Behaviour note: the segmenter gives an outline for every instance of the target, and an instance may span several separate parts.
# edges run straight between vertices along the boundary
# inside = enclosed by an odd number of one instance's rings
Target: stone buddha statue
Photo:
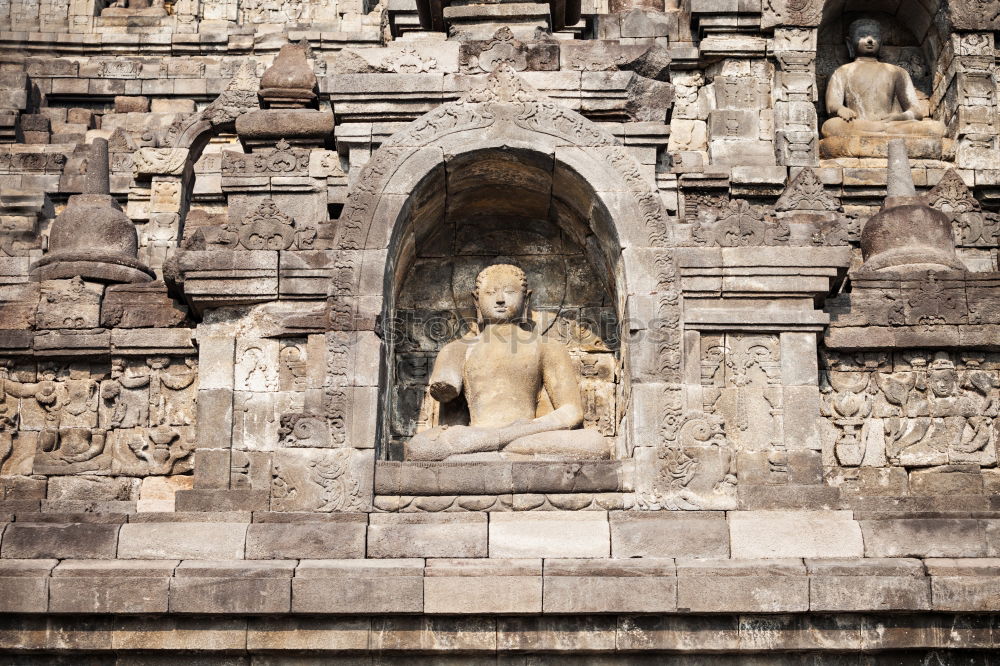
[[[564,460],[605,459],[610,457],[609,445],[597,431],[579,428],[584,418],[578,374],[565,344],[542,336],[529,322],[527,305],[530,294],[525,273],[515,265],[497,264],[486,268],[478,276],[472,293],[478,312],[479,330],[445,345],[436,359],[430,381],[430,393],[433,399],[446,404],[464,394],[469,410],[469,425],[439,426],[415,435],[404,445],[404,459],[409,460],[432,461],[471,459],[543,459]],[[543,393],[553,409],[541,415],[540,405],[546,405]]]
[[[878,61],[882,38],[880,25],[876,20],[863,18],[855,21],[849,27],[848,47],[855,60],[838,68],[830,78],[825,99],[827,111],[831,116],[822,126],[821,156],[825,158],[844,157],[886,157],[888,141],[894,138],[906,139],[909,157],[936,159],[941,157],[945,126],[937,121],[924,118],[911,77],[902,67]]]

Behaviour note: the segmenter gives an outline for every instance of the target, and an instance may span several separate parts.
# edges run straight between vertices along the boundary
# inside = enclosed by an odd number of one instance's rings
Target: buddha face
[[[522,316],[529,291],[527,290],[523,272],[514,266],[504,265],[493,265],[482,271],[476,281],[477,288],[473,293],[481,317],[484,323],[504,323],[514,321]]]
[[[849,45],[853,50],[856,56],[874,57],[878,55],[881,45],[881,28],[877,21],[866,19],[860,19],[851,24],[849,31]]]

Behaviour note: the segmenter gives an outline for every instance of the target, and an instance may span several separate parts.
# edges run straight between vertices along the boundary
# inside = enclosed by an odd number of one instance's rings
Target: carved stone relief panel
[[[155,356],[147,357],[112,357],[110,363],[45,361],[34,364],[6,364],[0,371],[0,389],[3,395],[0,431],[0,469],[13,472],[55,475],[85,473],[98,473],[127,476],[169,475],[190,472],[194,447],[195,397],[197,370],[194,358]]]
[[[721,335],[706,335],[702,337],[701,358],[701,372],[704,404],[707,412],[719,412],[727,424],[729,436],[738,447],[744,450],[763,450],[782,442],[781,431],[781,387],[779,338],[775,335],[756,335],[733,333]]]
[[[328,512],[361,511],[370,509],[371,488],[370,483],[373,460],[373,449],[361,450],[350,448],[332,449],[282,449],[273,454],[271,485],[271,509],[275,511],[295,511]]]
[[[640,492],[637,497],[638,506],[645,509],[690,510],[731,510],[737,507],[736,487],[737,483],[735,448],[726,435],[727,431],[724,419],[718,414],[695,411],[690,411],[667,425],[664,429],[654,465],[655,479],[651,492]]]
[[[995,247],[997,240],[997,236],[1000,231],[1000,215],[983,210],[981,205],[956,171],[948,170],[937,184],[925,196],[928,205],[939,210],[948,215],[952,222],[956,246]]]
[[[994,353],[967,351],[955,353],[945,351],[906,350],[902,351],[847,354],[824,352],[821,380],[824,455],[827,464],[872,467],[922,467],[955,464],[995,466],[997,461],[995,424],[1000,396],[1000,358]]]
[[[44,280],[41,285],[41,296],[38,307],[36,323],[37,328],[52,329],[73,329],[96,328],[100,325],[100,313],[101,297],[104,290],[101,285],[85,282],[79,277],[66,280]]]

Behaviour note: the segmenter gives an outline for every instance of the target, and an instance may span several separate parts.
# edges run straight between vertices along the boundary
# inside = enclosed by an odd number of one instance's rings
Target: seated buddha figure
[[[598,431],[580,428],[583,418],[581,391],[577,371],[565,345],[542,335],[529,322],[527,305],[530,294],[525,273],[517,266],[495,263],[478,274],[472,294],[478,312],[479,330],[444,346],[436,359],[430,380],[430,397],[445,404],[463,395],[468,405],[469,425],[438,426],[417,434],[404,445],[404,459],[418,461],[437,461],[469,459],[539,459],[562,460],[606,459],[610,457],[610,448]],[[553,410],[539,415],[543,391]]]
[[[853,62],[840,66],[831,77],[826,91],[825,104],[830,117],[822,126],[821,156],[825,158],[844,157],[886,157],[888,141],[894,138],[904,138],[911,158],[940,158],[945,127],[938,121],[924,118],[911,77],[903,68],[878,60],[882,40],[880,24],[875,20],[862,18],[853,22],[849,27],[848,47],[855,58]]]

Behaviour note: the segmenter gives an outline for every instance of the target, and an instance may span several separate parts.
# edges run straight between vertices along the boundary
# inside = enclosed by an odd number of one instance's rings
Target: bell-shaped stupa
[[[895,273],[911,273],[947,270],[967,270],[957,255],[951,221],[944,213],[928,205],[915,191],[904,140],[893,140],[889,144],[887,195],[881,210],[867,221],[861,233],[861,248],[864,261],[861,271],[891,271]]]
[[[31,267],[32,275],[41,280],[81,277],[87,280],[110,283],[134,283],[151,281],[155,274],[138,260],[138,239],[135,226],[110,193],[110,181],[107,139],[96,138],[91,145],[86,174],[86,192],[71,196],[65,209],[51,224],[47,254]]]

